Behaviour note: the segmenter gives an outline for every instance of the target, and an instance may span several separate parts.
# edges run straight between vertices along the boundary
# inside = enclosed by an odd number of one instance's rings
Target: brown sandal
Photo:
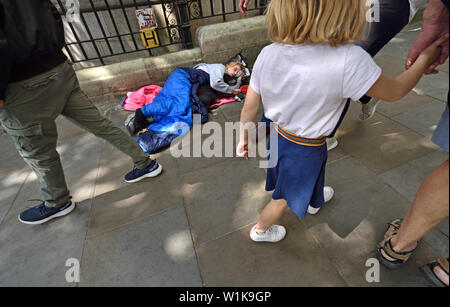
[[[406,263],[415,250],[415,249],[411,251],[407,252],[397,252],[393,249],[391,241],[394,236],[397,235],[399,229],[401,225],[402,219],[397,219],[388,224],[388,229],[384,236],[384,240],[378,244],[377,253],[377,257],[380,262],[388,268],[392,270],[398,269],[402,264]],[[380,250],[382,250],[391,258],[396,260],[393,261],[385,258]]]
[[[434,272],[434,268],[438,266],[439,267],[448,275],[449,275],[449,263],[448,259],[445,259],[441,258],[437,260],[429,263],[425,265],[420,268],[422,271],[426,276],[435,286],[440,287],[450,287],[444,283]]]

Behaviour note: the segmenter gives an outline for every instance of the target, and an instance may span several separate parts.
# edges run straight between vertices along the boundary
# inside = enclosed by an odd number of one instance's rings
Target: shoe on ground
[[[124,178],[126,182],[130,183],[134,183],[144,179],[146,178],[150,178],[158,176],[162,171],[162,166],[159,164],[154,160],[153,159],[149,166],[148,165],[145,169],[141,169],[135,168],[127,174],[126,174]]]
[[[285,236],[286,235],[286,231],[285,227],[278,225],[273,225],[266,230],[265,232],[257,231],[256,228],[256,224],[251,230],[250,235],[251,239],[256,242],[271,242],[273,243],[281,241]]]
[[[334,190],[332,187],[326,186],[324,188],[324,202],[326,203],[330,201],[333,198],[334,194]],[[314,215],[318,213],[320,211],[321,207],[317,208],[315,208],[310,205],[309,205],[308,209],[308,213],[312,215]]]
[[[52,219],[66,215],[70,213],[75,207],[75,203],[69,200],[66,204],[60,207],[47,207],[44,202],[38,205],[23,212],[19,215],[19,221],[25,224],[35,225],[44,223]]]
[[[152,124],[153,120],[153,118],[147,118],[143,113],[141,109],[136,109],[134,116],[134,120],[132,124],[132,125],[135,130],[134,132],[135,134],[140,131],[147,128],[148,126]]]
[[[333,138],[328,138],[326,139],[327,147],[327,151],[330,151],[338,146],[338,142],[336,138],[332,137]]]
[[[358,117],[360,119],[358,120],[364,121],[368,120],[373,117],[373,116],[380,101],[379,99],[372,99],[369,103],[365,104],[362,105],[361,111]]]

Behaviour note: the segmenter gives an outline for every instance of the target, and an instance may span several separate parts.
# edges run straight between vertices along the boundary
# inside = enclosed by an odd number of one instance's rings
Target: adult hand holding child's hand
[[[406,69],[409,69],[416,61],[420,55],[433,41],[437,40],[447,33],[449,32],[449,22],[448,24],[449,16],[448,9],[446,8],[441,0],[430,0],[428,5],[423,15],[423,21],[422,30],[410,49],[408,55],[406,65]],[[434,62],[430,63],[425,73],[426,74],[438,74],[436,67],[444,63],[449,55],[449,43],[447,39],[442,45],[440,49],[440,53]]]
[[[427,64],[426,67],[432,66],[432,70],[434,70],[437,65],[433,63],[438,63],[439,57],[440,57],[442,48],[446,45],[448,45],[449,36],[449,32],[435,41],[429,46],[422,51],[418,59],[419,61],[422,57],[422,59],[425,60]],[[432,73],[428,67],[427,73]]]

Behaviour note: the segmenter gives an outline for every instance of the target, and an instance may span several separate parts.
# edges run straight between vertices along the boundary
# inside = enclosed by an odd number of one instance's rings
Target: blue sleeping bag
[[[160,93],[155,98],[151,104],[146,105],[141,109],[143,114],[147,117],[153,117],[153,123],[149,126],[147,131],[137,136],[135,139],[146,153],[151,154],[156,153],[169,146],[172,141],[178,136],[186,134],[192,128],[193,122],[192,113],[201,114],[202,124],[208,120],[208,112],[205,106],[201,102],[196,93],[199,86],[209,82],[209,74],[200,70],[189,68],[178,68],[169,77]]]

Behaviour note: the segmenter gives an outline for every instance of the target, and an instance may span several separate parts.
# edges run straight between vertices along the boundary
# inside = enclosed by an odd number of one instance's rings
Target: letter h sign
[[[146,49],[147,48],[148,49],[157,47],[160,45],[157,33],[155,28],[149,28],[151,29],[147,29],[141,30],[141,35],[142,41]]]

